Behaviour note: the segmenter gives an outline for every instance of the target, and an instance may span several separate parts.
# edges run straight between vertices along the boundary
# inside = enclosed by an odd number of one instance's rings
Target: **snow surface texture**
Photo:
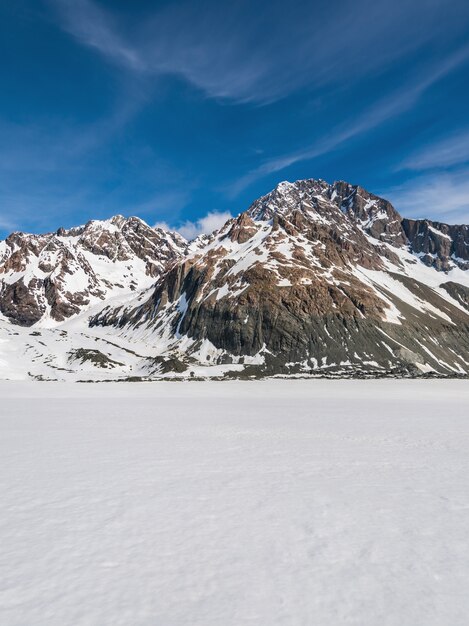
[[[2,513],[0,517],[0,623],[9,626],[241,626],[333,626],[347,624],[366,626],[466,626],[469,613],[469,492],[467,480],[469,468],[469,387],[466,381],[383,380],[361,381],[269,381],[254,382],[180,383],[84,385],[19,382],[0,383],[0,476]]]

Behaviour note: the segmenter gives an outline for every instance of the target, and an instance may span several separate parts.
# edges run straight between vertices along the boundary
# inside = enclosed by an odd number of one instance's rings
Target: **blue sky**
[[[412,0],[361,0],[224,2],[209,0],[183,2],[131,0],[0,0],[0,237],[15,229],[42,232],[116,214],[139,215],[151,224],[163,222],[190,234],[217,226],[220,221],[247,208],[250,202],[282,181],[304,178],[344,179],[389,198],[403,215],[469,223],[469,5],[466,1]]]

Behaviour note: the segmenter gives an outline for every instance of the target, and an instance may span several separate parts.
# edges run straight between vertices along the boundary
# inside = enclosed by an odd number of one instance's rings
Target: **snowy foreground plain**
[[[7,626],[183,626],[304,626],[353,624],[363,626],[468,626],[469,607],[469,381],[384,380],[380,381],[273,380],[254,382],[116,384],[0,383],[0,547],[0,624]]]

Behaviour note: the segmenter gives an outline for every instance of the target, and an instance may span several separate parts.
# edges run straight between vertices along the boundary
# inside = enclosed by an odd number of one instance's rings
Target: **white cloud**
[[[189,240],[191,240],[202,234],[209,234],[223,226],[233,216],[228,212],[215,212],[210,212],[205,216],[195,221],[186,221],[180,226],[171,230],[175,230],[176,230],[184,237]],[[159,222],[160,227],[166,226],[166,229],[170,230],[165,223]]]
[[[170,227],[170,225],[165,221],[157,221],[153,226],[153,228],[158,228],[167,231],[174,231],[175,229]]]

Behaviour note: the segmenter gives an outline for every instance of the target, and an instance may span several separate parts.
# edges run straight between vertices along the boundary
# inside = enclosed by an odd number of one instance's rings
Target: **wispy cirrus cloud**
[[[138,51],[126,44],[118,29],[118,24],[110,12],[104,10],[90,0],[51,0],[57,11],[62,28],[85,45],[90,47],[112,60],[133,70],[144,71],[146,66]]]
[[[234,197],[256,180],[273,173],[281,171],[298,162],[310,160],[329,153],[351,140],[376,128],[408,110],[413,106],[424,92],[455,69],[469,62],[469,46],[466,45],[428,70],[422,75],[403,85],[399,89],[372,105],[356,118],[341,124],[311,146],[304,149],[292,152],[268,159],[232,184],[228,189],[229,196]],[[453,149],[454,158],[457,148],[461,154],[465,150],[469,155],[469,150],[461,142],[456,146],[446,147],[447,159]]]
[[[151,223],[159,216],[164,217],[168,215],[177,216],[186,205],[190,196],[190,192],[162,188],[161,181],[153,185],[161,191],[149,190],[137,197],[132,182],[125,181],[110,192],[99,191],[85,183],[83,175],[77,179],[67,177],[66,181],[48,178],[38,180],[34,177],[28,185],[23,179],[21,187],[14,178],[10,185],[5,184],[4,178],[0,177],[0,195],[5,212],[0,214],[0,230],[5,234],[17,229],[26,229],[35,232],[45,232],[56,229],[61,226],[75,226],[90,219],[106,219],[118,213],[128,216],[135,215]]]
[[[0,233],[2,232],[9,233],[16,229],[17,225],[16,221],[10,217],[6,216],[0,214]]]
[[[115,158],[112,141],[107,145],[132,110],[119,108],[115,114],[87,125],[69,126],[53,119],[39,126],[0,121],[0,200],[2,212],[0,216],[0,230],[10,231],[17,227],[41,231],[62,225],[73,225],[91,218],[108,217],[114,213],[136,214],[153,221],[157,216],[178,215],[189,201],[192,189],[192,181],[187,181],[177,168],[169,164],[149,147],[141,148],[130,145]],[[95,185],[95,176],[98,171],[100,184]],[[125,170],[125,177],[119,174]]]
[[[417,170],[415,171],[437,168],[445,168],[469,162],[469,130],[466,129],[439,140],[426,145],[412,154],[400,164],[399,169]]]
[[[341,168],[345,152],[374,180],[374,155],[367,154],[366,139],[392,119],[395,131],[405,137],[408,111],[430,117],[424,91],[465,61],[465,52],[453,53],[467,31],[469,8],[463,0],[447,3],[440,0],[333,0],[293,0],[288,5],[282,0],[254,3],[247,0],[225,3],[214,0],[128,3],[109,0],[39,0],[46,10],[34,12],[38,21],[37,38],[23,51],[22,38],[11,36],[11,64],[4,64],[5,86],[12,80],[11,98],[6,90],[0,123],[0,198],[3,214],[23,215],[22,228],[55,227],[57,219],[99,217],[108,212],[140,212],[145,219],[165,219],[175,224],[197,215],[196,207],[235,206],[228,201],[258,179],[333,152],[335,157],[325,160],[322,175],[332,178],[337,161]],[[377,179],[402,180],[394,164],[402,159],[402,149],[387,130],[380,135],[390,172],[378,171]],[[462,162],[464,145],[441,146],[440,162]],[[37,75],[50,76],[42,97],[35,82],[26,80],[33,58],[37,54]],[[430,168],[430,156],[416,150],[409,158],[408,169]],[[462,72],[444,85],[460,92]],[[439,97],[434,115],[444,117],[444,105]],[[302,165],[290,169],[288,175],[304,175]],[[418,146],[421,137],[407,137],[406,145]],[[22,25],[12,20],[12,26],[21,34]],[[464,103],[451,95],[451,102]],[[168,75],[179,80],[161,80]]]
[[[113,137],[115,133],[128,123],[145,102],[145,95],[137,90],[133,94],[132,98],[121,98],[112,111],[92,122],[71,124],[65,120],[58,119],[42,120],[41,124],[0,121],[0,168],[2,172],[29,171],[41,172],[52,171],[79,162],[82,157],[98,149]]]
[[[279,0],[274,0],[255,11],[247,0],[230,3],[202,0],[197,4],[190,1],[171,3],[149,13],[129,26],[113,12],[106,11],[93,0],[48,0],[55,6],[61,27],[75,37],[80,43],[93,49],[114,63],[130,71],[149,75],[168,74],[179,76],[202,90],[210,97],[255,103],[272,102],[304,86],[328,85],[342,81],[355,81],[372,72],[381,71],[389,64],[430,41],[446,41],[458,30],[458,6],[449,7],[438,0],[399,1],[391,3],[386,0],[341,0],[338,10],[330,11],[327,3],[295,0],[287,6]]]
[[[428,218],[451,223],[469,223],[469,168],[464,168],[451,172],[425,174],[411,179],[400,185],[381,190],[380,195],[390,200],[402,215],[411,218]]]

